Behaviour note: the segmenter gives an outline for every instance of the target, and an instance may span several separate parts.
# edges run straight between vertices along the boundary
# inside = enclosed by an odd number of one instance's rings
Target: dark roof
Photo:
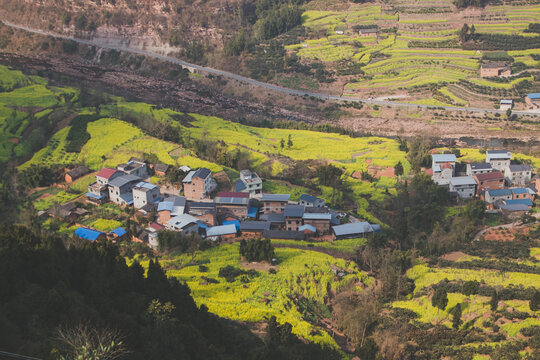
[[[504,62],[488,62],[486,63],[482,63],[481,67],[483,68],[487,68],[489,69],[494,68],[498,68],[505,67],[508,65]]]
[[[226,197],[245,198],[249,198],[249,194],[248,193],[238,192],[218,192],[217,197]]]
[[[282,223],[285,221],[285,217],[284,214],[281,214],[272,212],[270,213],[261,215],[259,219],[264,220],[273,223]]]
[[[491,190],[487,190],[487,192],[491,197],[504,196],[511,196],[512,194],[511,190],[509,189],[489,189]]]
[[[249,198],[245,197],[221,197],[219,196],[214,199],[214,203],[221,205],[243,205],[247,206],[249,202]]]
[[[157,171],[162,172],[166,172],[169,168],[170,166],[166,164],[159,163],[154,166],[154,170]]]
[[[215,206],[216,205],[212,202],[188,202],[188,204],[189,208],[193,209],[197,208],[202,209],[213,209]]]
[[[492,167],[490,163],[489,163],[484,162],[484,163],[470,163],[471,169],[476,170],[484,170],[491,169]]]
[[[503,174],[499,171],[495,171],[497,172],[490,172],[481,174],[477,174],[473,175],[480,181],[492,180],[497,179],[504,178]]]
[[[287,217],[297,217],[301,218],[303,216],[304,212],[304,206],[302,205],[286,205],[284,209],[284,216]]]
[[[239,192],[246,189],[246,184],[245,186],[244,182],[239,179],[238,179],[235,184],[235,192]]]
[[[269,230],[270,228],[270,222],[266,221],[244,221],[240,223],[240,230],[243,231],[262,231]]]
[[[78,178],[89,173],[91,171],[85,166],[79,166],[69,171],[67,174],[71,176],[72,179]]]
[[[134,175],[130,174],[128,174],[121,176],[117,177],[109,182],[110,185],[114,187],[121,187],[129,183],[142,180],[140,178]]]
[[[315,203],[315,202],[320,199],[316,197],[311,195],[306,194],[302,194],[300,197],[300,200],[311,203]]]
[[[514,172],[531,171],[531,169],[530,165],[526,164],[510,164],[509,167],[510,171]]]
[[[298,240],[302,240],[305,238],[305,234],[303,232],[299,231],[274,230],[266,230],[263,235],[265,238],[272,239],[279,239]]]
[[[290,196],[289,194],[263,194],[261,199],[263,202],[268,201],[272,202],[273,201],[287,202],[289,200]]]
[[[194,177],[198,177],[202,179],[206,179],[211,173],[211,172],[209,169],[205,168],[200,168],[193,174],[192,178]]]

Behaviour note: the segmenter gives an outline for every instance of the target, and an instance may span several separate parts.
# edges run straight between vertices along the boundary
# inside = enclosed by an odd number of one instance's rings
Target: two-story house
[[[439,185],[448,185],[450,180],[455,174],[455,165],[457,161],[455,154],[432,154],[432,180]]]
[[[262,193],[262,181],[260,177],[254,172],[250,170],[245,169],[240,171],[240,178],[236,181],[235,188],[235,192],[243,192],[247,193],[251,196]]]
[[[178,216],[184,214],[186,205],[186,198],[178,196],[169,196],[159,203],[157,208],[158,218],[158,224],[164,224],[173,217]]]
[[[504,188],[505,183],[504,179],[504,175],[499,171],[494,171],[494,172],[472,175],[477,184],[477,189],[479,190],[496,189],[500,189]]]
[[[222,219],[230,217],[242,220],[246,219],[248,214],[249,200],[249,194],[241,192],[221,192],[215,197],[214,201],[218,218]]]
[[[487,204],[494,204],[495,202],[507,200],[511,200],[512,198],[512,193],[510,189],[495,189],[491,190],[492,189],[485,191],[484,198]]]
[[[512,193],[512,198],[513,200],[520,199],[528,199],[532,201],[533,201],[535,197],[535,193],[532,189],[528,188],[521,187],[519,188],[514,188],[510,189]]]
[[[217,183],[213,178],[210,170],[206,168],[201,168],[195,171],[190,171],[183,180],[184,195],[188,200],[192,201],[196,201],[204,199],[209,197],[212,192],[217,188]]]
[[[299,227],[303,225],[303,218],[305,209],[303,205],[286,205],[284,209],[285,222],[285,226],[286,230],[291,231],[297,231]]]
[[[499,171],[504,172],[507,166],[509,166],[512,155],[512,153],[506,150],[488,150],[486,153],[486,163],[490,164],[494,171],[498,170]]]
[[[300,196],[299,200],[299,204],[304,206],[307,207],[323,207],[325,206],[325,202],[324,200],[314,196],[306,194],[304,194]]]
[[[120,176],[110,181],[108,185],[109,189],[109,197],[111,201],[119,205],[124,206],[133,204],[133,196],[132,189],[142,180],[134,175],[129,174]]]
[[[532,170],[529,164],[509,164],[505,170],[505,176],[509,184],[513,186],[523,186],[527,185],[531,182],[532,174]]]
[[[475,180],[472,176],[462,176],[460,177],[451,177],[449,184],[449,191],[456,194],[461,199],[465,199],[474,197],[476,193],[476,186],[477,184]]]
[[[132,190],[134,208],[138,209],[142,208],[149,204],[152,205],[156,205],[161,199],[160,188],[153,184],[145,182],[138,182]]]
[[[143,160],[137,159],[132,158],[131,160],[126,163],[117,165],[117,169],[127,174],[136,176],[140,178],[147,178],[148,176],[147,165]]]
[[[302,217],[304,225],[310,225],[315,228],[317,232],[322,233],[327,233],[330,229],[331,217],[331,213],[313,213],[305,212]]]
[[[263,203],[263,210],[262,208],[264,214],[272,213],[277,213],[282,214],[285,207],[288,203],[290,196],[289,194],[263,194],[261,200]]]

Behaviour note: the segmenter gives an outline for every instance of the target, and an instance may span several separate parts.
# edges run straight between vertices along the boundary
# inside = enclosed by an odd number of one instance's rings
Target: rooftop
[[[482,181],[491,180],[500,179],[504,178],[503,174],[499,171],[494,171],[496,172],[491,172],[480,174],[473,175],[479,180],[477,181]]]
[[[432,154],[432,160],[434,163],[447,162],[456,162],[457,160],[456,155],[454,154]]]
[[[98,177],[102,177],[103,178],[108,179],[116,173],[118,172],[118,170],[110,168],[102,168],[97,174],[96,176]]]
[[[303,218],[303,219],[308,220],[331,220],[331,216],[332,217],[330,213],[304,213]]]
[[[282,239],[299,240],[303,240],[305,237],[304,233],[300,231],[296,231],[276,230],[267,230],[266,232],[265,230],[263,236],[268,239]]]
[[[302,205],[286,205],[284,209],[284,216],[287,217],[302,217],[304,214],[304,206]]]
[[[509,165],[510,172],[518,172],[527,171],[531,171],[531,169],[530,165],[526,164],[513,164]]]
[[[121,227],[118,227],[110,232],[110,233],[115,235],[119,237],[120,237],[126,234],[127,233],[125,229]]]
[[[206,179],[210,174],[211,176],[211,172],[209,169],[205,168],[201,168],[197,170],[196,170],[194,174],[193,173],[193,177],[197,177],[202,179]]]
[[[306,224],[299,227],[298,230],[304,232],[302,231],[308,230],[314,233],[318,230],[313,226],[309,224]]]
[[[487,170],[492,169],[492,167],[490,163],[489,163],[484,162],[484,163],[470,163],[471,169],[476,170]]]
[[[198,219],[188,214],[183,214],[176,216],[167,221],[167,224],[172,227],[181,229],[185,227],[190,224],[199,222],[198,221]]]
[[[273,223],[283,223],[285,220],[285,215],[271,212],[272,213],[265,214],[260,216],[260,219],[263,220]]]
[[[217,197],[228,197],[245,198],[249,198],[249,194],[241,192],[218,192]]]
[[[263,194],[261,200],[264,201],[275,201],[286,202],[289,200],[290,196],[289,194]]]
[[[492,69],[499,68],[503,68],[507,66],[508,65],[504,62],[489,62],[485,63],[482,63],[481,66],[483,68]]]
[[[529,194],[529,190],[525,188],[512,188],[514,189],[509,189],[511,190],[513,194]]]
[[[73,178],[77,178],[82,176],[85,175],[91,171],[85,166],[79,166],[69,171],[68,172],[67,174],[71,176]]]
[[[111,180],[109,184],[114,187],[122,187],[132,182],[138,181],[142,180],[140,178],[134,175],[130,174],[126,174],[115,178],[116,179]]]
[[[142,181],[142,182],[137,183],[135,186],[136,189],[137,187],[140,191],[144,191],[144,192],[152,190],[157,188],[159,187],[153,184]]]
[[[513,104],[513,100],[505,99],[501,99],[500,102],[500,104],[504,104],[511,105]]]
[[[526,95],[528,96],[526,97],[529,97],[529,99],[540,99],[540,93],[531,93]]]
[[[249,202],[249,198],[247,197],[221,197],[219,196],[214,199],[215,204],[226,205],[245,205],[247,206]]]
[[[505,204],[508,205],[512,205],[521,204],[525,205],[529,207],[532,207],[533,205],[532,201],[529,199],[515,199],[511,200],[505,200]]]
[[[80,238],[93,241],[98,240],[99,236],[103,234],[102,232],[96,230],[80,227],[75,230],[74,235]]]
[[[487,191],[491,197],[504,196],[511,196],[512,194],[511,190],[509,189],[494,189],[492,190],[487,190]]]
[[[336,236],[362,234],[374,231],[371,225],[367,222],[357,222],[351,223],[341,225],[333,226],[332,228]]]
[[[260,231],[269,230],[270,228],[270,222],[266,221],[244,221],[240,223],[240,230],[243,231]]]
[[[310,203],[315,203],[320,198],[310,195],[306,194],[302,194],[299,199]]]
[[[472,176],[462,176],[460,177],[452,177],[450,180],[450,184],[454,186],[472,185],[476,185],[476,182]]]
[[[234,224],[227,224],[229,225],[225,225],[215,226],[207,229],[206,234],[208,237],[213,236],[227,235],[234,234],[237,232],[236,227]]]

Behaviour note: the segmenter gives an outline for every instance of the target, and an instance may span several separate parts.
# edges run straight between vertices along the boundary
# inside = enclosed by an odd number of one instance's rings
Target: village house
[[[169,196],[162,201],[158,203],[157,209],[158,219],[158,224],[164,224],[173,217],[178,216],[184,214],[186,205],[186,198],[178,196]]]
[[[140,178],[134,175],[128,174],[121,176],[117,177],[109,182],[109,197],[111,201],[119,205],[124,206],[133,204],[133,195],[132,190],[141,180]]]
[[[489,189],[491,190],[486,190],[484,194],[484,199],[487,204],[494,204],[497,202],[501,202],[505,200],[511,200],[512,198],[512,193],[510,189],[495,189],[493,190]]]
[[[198,219],[202,222],[210,226],[214,226],[217,223],[215,206],[214,202],[189,202],[187,206],[187,212],[191,215]]]
[[[89,173],[91,171],[85,166],[79,166],[69,171],[65,174],[65,180],[67,183],[71,183],[75,180]]]
[[[511,75],[511,68],[504,62],[487,62],[487,63],[481,63],[480,74],[481,77],[506,77]]]
[[[153,170],[154,170],[154,174],[158,176],[165,176],[168,171],[170,167],[169,165],[161,163],[157,163],[159,164],[155,164]]]
[[[78,227],[74,232],[74,236],[81,239],[92,241],[97,241],[106,240],[106,236],[105,233],[95,230],[82,227]]]
[[[494,171],[497,170],[503,172],[505,171],[506,167],[510,165],[512,155],[510,151],[504,150],[488,150],[486,153],[486,163],[490,164]]]
[[[117,169],[125,173],[125,174],[132,175],[136,176],[140,178],[144,178],[148,177],[147,164],[142,160],[133,158],[126,163],[117,165]]]
[[[355,222],[341,225],[333,226],[332,230],[335,240],[342,239],[364,237],[368,234],[376,231],[381,228],[367,222]]]
[[[118,227],[109,232],[108,236],[111,240],[118,241],[124,239],[126,236],[127,232],[124,228],[120,227]]]
[[[511,110],[513,107],[513,100],[509,99],[501,99],[499,109],[503,111]]]
[[[532,94],[527,94],[525,98],[525,102],[527,106],[528,109],[536,109],[540,108],[540,93],[530,93]]]
[[[77,204],[74,202],[69,202],[62,205],[55,205],[51,207],[48,211],[49,215],[60,219],[67,222],[72,223],[80,217],[85,215],[89,212],[86,209],[77,207]]]
[[[490,163],[468,163],[467,165],[466,174],[469,176],[485,173],[492,172],[493,170]]]
[[[439,185],[448,185],[450,180],[455,174],[455,165],[457,161],[455,154],[432,154],[432,180]]]
[[[505,184],[504,179],[504,175],[499,171],[494,172],[486,173],[473,175],[473,177],[477,183],[477,187],[478,191],[482,190],[493,189],[503,189]]]
[[[144,207],[149,204],[154,205],[158,203],[161,199],[160,188],[153,184],[145,182],[138,182],[132,190],[133,200],[133,204],[136,209],[140,209]]]
[[[449,191],[456,194],[461,199],[465,199],[474,197],[476,193],[476,183],[475,179],[471,176],[463,176],[459,177],[451,177],[449,184]]]
[[[168,230],[179,231],[186,231],[189,227],[191,231],[194,224],[198,230],[198,219],[188,214],[180,214],[180,215],[172,217],[164,224]]]
[[[222,225],[211,227],[206,230],[206,239],[210,240],[215,241],[222,239],[230,239],[236,237],[237,233],[237,229],[235,225],[231,224]]]
[[[263,206],[262,210],[265,215],[272,212],[277,213],[283,213],[285,207],[288,203],[290,196],[289,194],[263,194],[261,200],[263,202]]]
[[[260,216],[260,220],[269,222],[271,230],[280,230],[284,228],[285,224],[285,218],[284,214],[280,213],[268,213]]]
[[[529,188],[525,188],[521,187],[519,188],[514,188],[510,189],[512,193],[512,198],[513,200],[520,199],[528,199],[532,201],[534,200],[535,196],[535,194],[533,190]]]
[[[501,204],[499,207],[503,215],[509,218],[514,219],[520,218],[524,215],[528,213],[530,209],[527,205],[523,204]]]
[[[532,170],[529,164],[511,164],[506,167],[505,172],[505,177],[510,185],[515,186],[525,186],[531,182],[532,174]]]
[[[242,234],[242,236],[251,237],[262,237],[264,232],[270,230],[270,222],[264,221],[242,221],[240,224],[240,231]]]
[[[249,194],[240,192],[221,192],[215,197],[214,201],[216,209],[216,215],[220,218],[225,218],[230,217],[243,220],[243,219],[247,218],[248,213],[249,201]]]
[[[190,171],[183,180],[184,195],[188,200],[193,201],[201,200],[209,197],[212,192],[217,188],[217,183],[213,178],[210,170],[206,168],[201,168],[195,171]]]
[[[317,197],[310,195],[304,194],[300,196],[299,200],[299,204],[304,206],[307,207],[323,207],[325,206],[325,202],[324,200]]]
[[[376,28],[366,28],[364,29],[359,29],[358,31],[358,35],[361,37],[377,37],[378,33],[378,29]]]
[[[511,199],[509,200],[504,200],[504,205],[508,206],[519,205],[527,206],[528,209],[532,208],[534,206],[533,202],[529,199]]]
[[[322,234],[328,232],[330,229],[331,217],[332,217],[330,213],[311,213],[305,212],[302,217],[304,225],[310,225],[314,227],[316,231]]]
[[[262,193],[262,179],[254,172],[250,170],[245,169],[240,171],[240,178],[236,181],[235,188],[235,192],[243,192],[247,193],[251,196]]]
[[[300,226],[304,224],[302,218],[304,214],[304,205],[286,205],[284,209],[285,223],[285,229],[291,231],[297,231]]]
[[[96,183],[102,185],[108,185],[109,181],[110,181],[119,176],[125,175],[122,172],[115,169],[107,168],[103,168],[97,173],[96,178]]]
[[[99,205],[103,204],[109,200],[109,193],[108,186],[97,182],[94,182],[88,186],[87,191],[85,195],[88,202]]]
[[[303,240],[305,239],[305,235],[304,233],[300,231],[278,230],[268,230],[263,233],[263,237],[266,239],[270,239],[291,240]]]

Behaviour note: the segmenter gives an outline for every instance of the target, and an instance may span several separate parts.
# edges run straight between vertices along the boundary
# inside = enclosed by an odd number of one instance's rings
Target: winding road
[[[416,108],[435,108],[434,106],[402,103],[394,101],[372,99],[370,98],[366,99],[354,97],[331,95],[319,93],[308,92],[279,86],[259,81],[236,74],[221,70],[202,66],[190,63],[171,57],[140,49],[121,46],[115,46],[92,40],[81,39],[32,28],[23,25],[15,24],[5,20],[1,20],[4,25],[29,32],[66,40],[71,40],[81,44],[136,54],[155,58],[176,64],[184,67],[193,69],[200,73],[217,75],[247,84],[256,86],[288,95],[297,96],[305,96],[325,100],[359,102],[375,105],[386,106]],[[436,108],[452,111],[494,113],[504,114],[505,111],[481,108],[444,106]],[[540,112],[530,111],[515,111],[512,113],[524,115],[540,116]]]

